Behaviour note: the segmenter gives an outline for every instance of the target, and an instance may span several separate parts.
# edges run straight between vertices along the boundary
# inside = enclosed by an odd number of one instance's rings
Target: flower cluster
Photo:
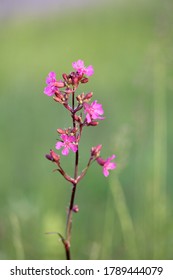
[[[104,159],[100,156],[102,145],[100,144],[91,148],[87,165],[79,175],[78,171],[79,161],[79,145],[84,128],[98,125],[100,120],[104,120],[104,111],[101,104],[96,100],[91,101],[93,94],[92,92],[85,93],[83,92],[77,95],[76,92],[80,84],[84,84],[90,81],[88,77],[94,75],[94,70],[92,65],[85,67],[83,60],[79,60],[72,63],[73,71],[69,74],[63,73],[62,78],[57,80],[55,72],[50,72],[46,79],[47,86],[45,87],[44,92],[47,96],[52,96],[54,100],[66,109],[71,118],[72,125],[67,128],[58,128],[57,131],[59,136],[55,146],[56,150],[61,150],[62,156],[68,156],[70,152],[73,152],[75,156],[74,165],[74,177],[70,177],[62,167],[60,160],[61,156],[51,149],[49,153],[45,157],[52,162],[58,167],[54,170],[57,171],[72,185],[72,189],[70,201],[68,209],[66,227],[66,237],[64,237],[59,233],[57,233],[61,239],[65,250],[67,260],[71,259],[70,248],[71,240],[72,218],[72,214],[79,212],[79,207],[75,203],[75,196],[77,185],[83,178],[86,174],[88,169],[93,162],[98,163],[102,168],[103,173],[106,178],[109,174],[109,170],[113,170],[117,167],[114,161],[115,155]]]
[[[77,61],[72,63],[74,71],[69,74],[62,73],[62,79],[58,80],[56,78],[56,72],[50,72],[46,78],[46,82],[47,86],[45,87],[44,92],[47,96],[53,96],[54,100],[62,105],[71,113],[73,128],[61,129],[62,128],[57,129],[60,138],[54,147],[58,150],[62,149],[62,155],[68,156],[70,150],[75,153],[78,151],[78,147],[81,137],[83,128],[87,126],[96,126],[99,124],[98,120],[104,120],[104,111],[101,104],[96,100],[90,103],[93,93],[91,92],[84,94],[83,92],[75,97],[76,90],[80,83],[86,83],[89,81],[88,77],[94,75],[94,70],[92,65],[85,67],[84,63],[81,59]],[[109,170],[116,169],[116,165],[114,162],[110,162],[115,158],[115,154],[105,160],[99,156],[101,151],[102,145],[95,146],[91,150],[90,156],[87,167],[75,180],[80,180],[85,174],[88,168],[93,161],[96,161],[103,169],[103,173],[106,178],[109,174]],[[46,158],[58,164],[58,170],[68,181],[70,177],[69,177],[62,168],[60,164],[60,155],[58,155],[53,151],[51,150],[50,154],[45,156]],[[70,181],[73,181],[72,177]]]

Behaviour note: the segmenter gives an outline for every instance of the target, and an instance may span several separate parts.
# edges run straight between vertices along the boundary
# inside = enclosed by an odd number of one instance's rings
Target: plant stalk
[[[73,183],[71,195],[69,207],[68,212],[66,228],[66,239],[64,245],[66,253],[66,259],[69,260],[71,259],[70,248],[71,242],[71,238],[72,220],[73,207],[74,205],[75,197],[77,185],[77,183]],[[79,155],[79,151],[77,150],[75,154],[75,159],[74,176],[74,180],[76,181],[78,174],[78,169]],[[76,128],[76,124],[74,114],[75,114],[74,109],[74,91],[72,94],[72,114],[73,124],[73,128]]]

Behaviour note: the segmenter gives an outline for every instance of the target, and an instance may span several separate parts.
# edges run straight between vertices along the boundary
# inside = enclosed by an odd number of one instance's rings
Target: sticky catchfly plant
[[[75,203],[75,196],[78,183],[83,179],[92,163],[95,162],[99,164],[102,168],[103,174],[106,178],[109,174],[109,170],[112,170],[116,168],[116,163],[112,161],[115,157],[114,154],[106,159],[100,157],[102,146],[101,144],[91,148],[86,167],[85,167],[80,174],[78,170],[79,164],[79,145],[82,135],[83,129],[92,126],[96,126],[99,124],[98,120],[104,120],[104,111],[101,104],[96,100],[89,102],[93,96],[93,92],[83,93],[77,95],[76,92],[80,85],[88,82],[90,77],[95,73],[92,64],[86,67],[82,59],[72,63],[73,70],[70,74],[63,73],[61,79],[57,81],[55,72],[50,72],[46,79],[47,86],[45,87],[44,92],[47,96],[52,96],[55,101],[64,107],[71,119],[71,122],[68,128],[63,129],[58,127],[57,132],[59,136],[55,145],[56,150],[61,150],[62,156],[68,156],[70,152],[74,153],[74,175],[72,176],[68,175],[66,171],[62,168],[60,160],[61,156],[51,149],[49,153],[45,157],[56,165],[56,169],[53,171],[57,171],[62,175],[64,179],[70,183],[72,187],[70,200],[67,214],[66,231],[64,237],[61,233],[57,232],[61,240],[65,250],[67,260],[71,260],[71,253],[70,249],[71,241],[72,219],[73,213],[79,212],[79,207]]]

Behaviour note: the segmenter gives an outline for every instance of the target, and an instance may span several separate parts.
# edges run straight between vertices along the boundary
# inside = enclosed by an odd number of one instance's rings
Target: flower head
[[[63,155],[67,156],[69,153],[69,149],[70,149],[74,152],[76,152],[78,149],[76,141],[76,137],[74,136],[69,136],[65,134],[63,134],[59,137],[61,137],[62,141],[58,141],[56,144],[56,149],[58,149],[58,150],[62,148],[63,148],[62,153]]]
[[[47,87],[45,87],[44,92],[46,95],[50,96],[54,95],[57,90],[58,92],[58,88],[56,84],[57,82],[56,77],[56,73],[54,72],[50,72],[47,77],[46,80]]]
[[[112,156],[108,158],[105,160],[103,158],[99,157],[96,159],[99,165],[101,165],[103,168],[103,173],[106,178],[109,174],[109,171],[107,170],[112,170],[116,168],[116,163],[110,161],[113,160],[115,157],[115,155],[112,155]]]
[[[89,67],[85,67],[84,62],[85,61],[79,60],[77,61],[72,63],[72,67],[81,75],[93,76],[92,75],[94,74],[94,70],[92,66],[92,65],[87,66]]]
[[[99,116],[103,114],[104,114],[103,107],[102,109],[102,104],[97,103],[97,100],[96,100],[90,104],[84,102],[83,104],[84,108],[84,112],[86,115],[86,119],[87,123],[89,123],[93,120],[100,119],[104,119],[104,117]]]

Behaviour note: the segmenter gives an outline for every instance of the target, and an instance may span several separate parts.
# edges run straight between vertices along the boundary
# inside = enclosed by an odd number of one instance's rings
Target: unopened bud
[[[74,85],[78,85],[79,81],[78,77],[73,77],[72,80],[72,84]]]
[[[77,213],[79,210],[79,209],[78,205],[74,205],[72,209],[73,212]]]
[[[76,98],[78,102],[82,104],[84,99],[85,95],[84,93],[81,94],[76,97]]]
[[[81,81],[81,83],[86,83],[90,80],[87,78],[83,78]]]
[[[69,130],[69,131],[71,135],[75,135],[78,130],[76,127],[71,129],[70,127]]]
[[[56,96],[53,97],[54,101],[55,101],[62,104],[63,103],[62,99]]]
[[[97,158],[100,154],[101,148],[102,150],[102,145],[101,144],[99,145],[95,146],[97,147],[92,147],[91,151],[91,155],[92,157],[96,157]]]
[[[88,122],[88,126],[97,126],[99,123],[100,122],[92,121],[89,123]]]
[[[65,81],[69,80],[68,79],[68,77],[66,73],[63,73],[62,76]]]
[[[57,131],[59,134],[65,134],[66,132],[66,131],[60,128],[58,128]]]
[[[65,98],[64,97],[62,93],[58,90],[56,91],[55,92],[55,96],[61,99]]]
[[[45,157],[49,160],[54,162],[59,163],[60,158],[61,157],[52,150],[50,150],[50,154],[46,154]]]
[[[68,85],[70,85],[72,84],[72,79],[70,78],[68,78],[68,83],[67,81]]]
[[[58,163],[60,159],[60,156],[57,154],[52,150],[50,150],[50,154],[52,157],[54,162]]]
[[[90,92],[86,94],[84,98],[84,100],[88,100],[92,98],[93,94],[93,92]]]
[[[67,88],[65,91],[66,94],[70,94],[74,91],[70,88]]]
[[[46,154],[45,156],[48,160],[53,161],[53,157],[49,154]]]

